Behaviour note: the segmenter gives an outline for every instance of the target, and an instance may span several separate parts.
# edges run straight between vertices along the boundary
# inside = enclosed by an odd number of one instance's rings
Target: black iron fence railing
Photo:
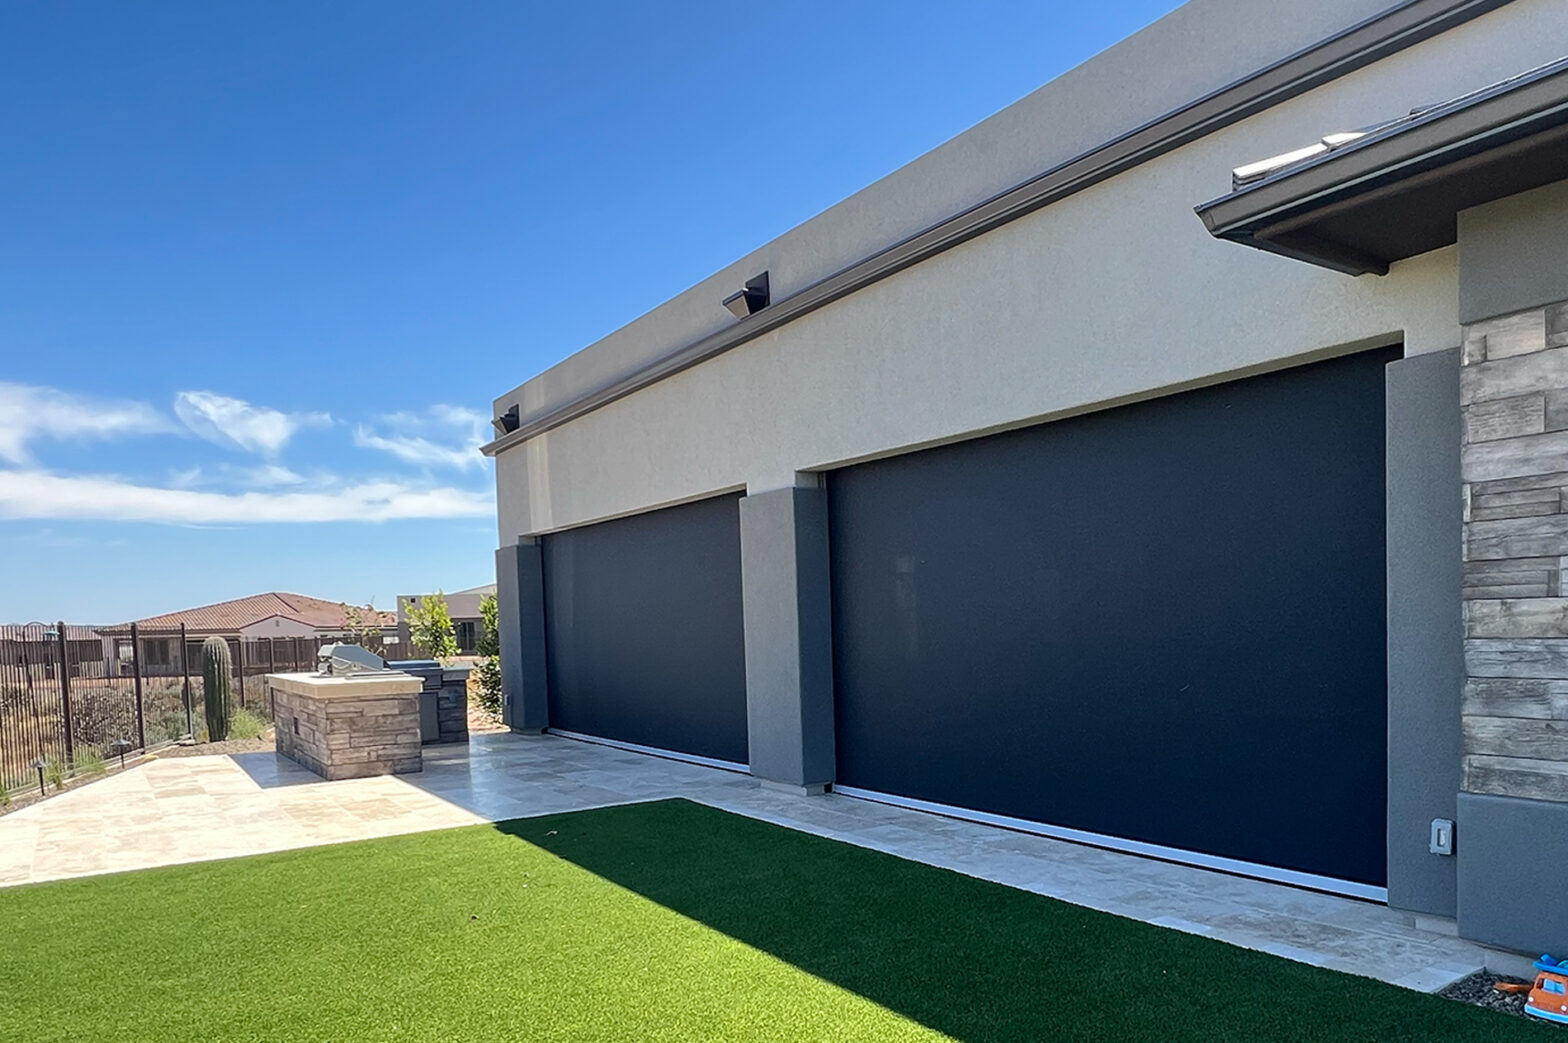
[[[61,623],[0,626],[0,787],[10,791],[38,784],[39,772],[69,774],[79,765],[109,763],[124,753],[151,750],[189,736],[204,737],[205,723],[201,649],[205,636],[192,636],[184,629],[144,630],[134,626],[104,631]],[[263,674],[314,670],[321,638],[315,636],[263,638],[230,636],[232,702],[270,720]],[[397,658],[396,648],[371,650]]]

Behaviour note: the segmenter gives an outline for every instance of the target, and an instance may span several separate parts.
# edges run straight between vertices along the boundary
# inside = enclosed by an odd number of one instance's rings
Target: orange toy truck
[[[1548,954],[1541,957],[1534,965],[1538,972],[1525,1007],[1526,1014],[1557,1023],[1568,1024],[1568,963],[1556,960]]]

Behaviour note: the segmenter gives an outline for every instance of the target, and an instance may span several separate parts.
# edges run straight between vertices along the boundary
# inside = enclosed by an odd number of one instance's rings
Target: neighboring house
[[[0,626],[0,670],[6,671],[7,680],[16,680],[25,685],[30,680],[56,679],[63,661],[67,665],[69,678],[109,676],[115,672],[112,642],[102,637],[96,628],[66,624],[63,642],[57,624],[33,624]]]
[[[349,636],[346,604],[291,593],[271,592],[136,620],[144,673],[175,673],[181,671],[180,630],[184,626],[187,663],[200,664],[200,646],[210,635],[228,638],[235,656],[242,655],[241,641],[254,645],[268,639],[295,639],[312,646]],[[130,658],[130,623],[98,629],[105,639],[115,642],[117,659],[128,665]],[[374,617],[387,644],[396,644],[396,615],[379,610]]]
[[[1559,901],[1568,851],[1568,751],[1561,729],[1568,674],[1568,197],[1568,5],[1559,0],[1196,0],[496,400],[501,631],[507,722],[720,764],[799,792],[837,792],[1364,898],[1442,919],[1465,938],[1539,954],[1568,939],[1568,902]]]
[[[496,593],[496,585],[492,583],[450,593],[443,593],[453,624],[459,655],[473,655],[477,650],[477,643],[483,634],[483,623],[479,605],[483,597]],[[404,648],[413,649],[407,618],[407,607],[430,595],[400,595],[397,599],[397,631]]]

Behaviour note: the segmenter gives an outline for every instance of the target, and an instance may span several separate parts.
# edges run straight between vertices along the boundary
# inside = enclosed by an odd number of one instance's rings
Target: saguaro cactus
[[[214,636],[206,639],[202,647],[202,670],[204,686],[204,704],[209,741],[216,742],[227,738],[230,725],[230,686],[232,669],[230,652],[227,641],[221,637]]]

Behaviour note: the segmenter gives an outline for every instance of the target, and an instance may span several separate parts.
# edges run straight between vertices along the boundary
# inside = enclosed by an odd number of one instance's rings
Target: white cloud
[[[42,438],[58,440],[106,440],[124,436],[171,432],[175,428],[167,418],[143,402],[102,400],[61,391],[53,388],[0,382],[0,459],[13,464],[30,464],[29,443]]]
[[[38,470],[0,470],[0,518],[80,520],[193,524],[295,523],[477,517],[493,515],[495,502],[489,493],[446,487],[420,486],[398,481],[364,481],[316,491],[250,491],[230,493],[141,485],[111,476],[61,476]]]
[[[381,436],[363,426],[357,426],[354,432],[354,442],[356,446],[384,451],[407,463],[423,466],[447,467],[461,469],[480,466],[483,460],[477,449],[483,442],[469,446],[457,447],[440,445],[422,437],[405,435]]]
[[[445,404],[438,404],[428,408],[428,414],[435,422],[461,428],[476,429],[480,435],[488,428],[489,420],[485,415],[470,408]],[[399,418],[409,416],[409,414],[396,414]]]
[[[169,470],[167,480],[168,486],[179,489],[192,489],[206,487],[236,487],[244,489],[263,489],[304,486],[311,483],[319,487],[330,487],[342,484],[336,475],[318,471],[312,479],[281,464],[269,463],[252,466],[239,466],[227,463],[218,463],[213,469],[195,465],[188,468]]]
[[[492,517],[494,494],[443,484],[431,477],[351,479],[318,469],[293,470],[274,459],[301,428],[333,423],[325,413],[288,413],[208,391],[182,391],[175,397],[174,412],[183,425],[145,403],[94,399],[51,388],[0,382],[0,519],[144,522],[190,525],[226,525]],[[42,439],[108,439],[136,434],[177,434],[186,430],[218,445],[258,454],[263,460],[182,467],[170,460],[164,478],[57,474],[36,465],[28,448]],[[482,414],[456,406],[437,406],[419,413],[386,415],[380,419],[388,434],[362,425],[354,431],[355,444],[387,453],[408,464],[463,470],[483,466],[478,450],[489,424]]]
[[[478,449],[485,444],[489,421],[484,415],[467,408],[448,405],[435,405],[424,414],[398,413],[384,417],[381,424],[397,429],[397,433],[382,435],[366,424],[356,426],[353,436],[355,446],[387,452],[403,462],[421,466],[466,469],[482,467],[484,460]]]
[[[301,427],[330,425],[331,416],[324,413],[288,413],[208,391],[181,391],[175,396],[174,411],[187,428],[204,439],[225,448],[236,448],[270,457],[279,452]]]
[[[170,469],[168,480],[171,487],[184,489],[192,488],[202,483],[204,475],[202,468],[198,465],[183,469]]]
[[[275,464],[267,464],[252,468],[224,468],[224,473],[233,477],[244,485],[256,488],[273,488],[304,485],[308,482],[306,477],[286,467]]]

